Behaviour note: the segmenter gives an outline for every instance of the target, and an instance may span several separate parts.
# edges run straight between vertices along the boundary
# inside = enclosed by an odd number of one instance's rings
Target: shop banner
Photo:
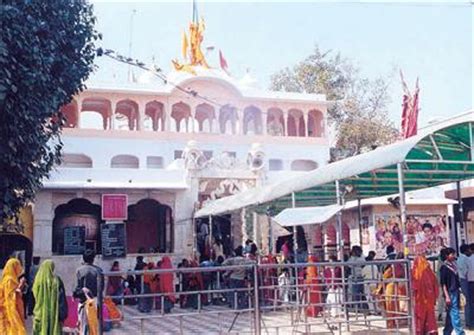
[[[122,221],[127,220],[128,216],[127,215],[128,199],[127,195],[123,194],[102,194],[102,220],[109,221]]]

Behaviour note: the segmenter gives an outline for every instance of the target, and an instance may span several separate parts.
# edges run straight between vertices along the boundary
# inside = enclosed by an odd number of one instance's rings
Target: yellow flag
[[[184,60],[187,60],[188,41],[187,36],[185,31],[183,31],[182,38],[182,55]]]

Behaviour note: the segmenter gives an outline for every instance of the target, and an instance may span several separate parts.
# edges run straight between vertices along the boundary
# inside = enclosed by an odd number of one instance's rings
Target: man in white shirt
[[[470,264],[471,252],[469,245],[463,244],[460,248],[460,254],[457,261],[457,267],[461,286],[461,290],[466,299],[466,303],[464,308],[465,316],[466,328],[470,328],[473,326],[472,322],[468,316],[470,315],[472,307],[472,298],[470,299],[471,294],[469,288],[468,276]]]

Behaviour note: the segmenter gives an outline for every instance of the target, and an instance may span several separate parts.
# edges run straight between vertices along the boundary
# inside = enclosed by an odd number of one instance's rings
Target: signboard
[[[122,221],[127,220],[127,216],[128,212],[127,210],[128,202],[128,198],[126,194],[102,194],[102,220],[109,221]]]
[[[86,248],[85,239],[85,226],[71,226],[63,228],[64,240],[64,251],[63,249],[65,255],[74,255],[83,254]]]
[[[126,256],[126,238],[125,223],[108,223],[103,225],[101,229],[102,253],[102,258],[117,258]]]

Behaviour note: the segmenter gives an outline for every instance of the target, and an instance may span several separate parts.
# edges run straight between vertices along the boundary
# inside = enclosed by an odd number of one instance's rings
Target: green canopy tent
[[[418,135],[386,146],[380,147],[372,151],[329,164],[296,177],[213,201],[195,213],[195,218],[222,214],[245,208],[257,210],[271,206],[278,212],[289,207],[324,206],[334,204],[341,205],[344,201],[369,198],[399,193],[402,223],[405,221],[405,191],[411,191],[474,178],[474,112],[470,111],[445,121],[420,130]]]

